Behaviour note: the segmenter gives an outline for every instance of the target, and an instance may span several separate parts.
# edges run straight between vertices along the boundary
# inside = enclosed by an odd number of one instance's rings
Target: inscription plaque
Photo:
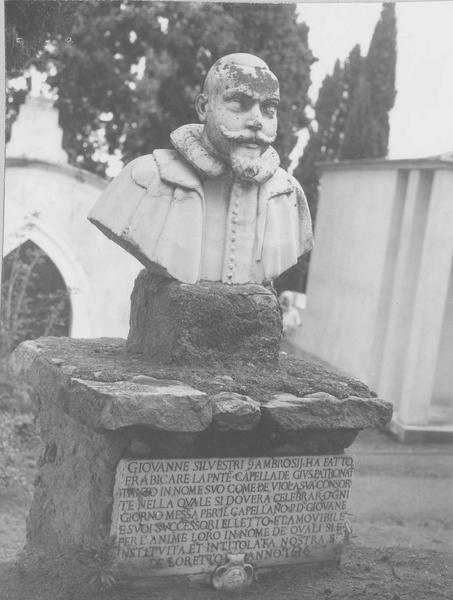
[[[246,562],[257,567],[291,563],[332,561],[339,558],[344,534],[347,505],[353,470],[353,458],[343,455],[285,457],[121,460],[117,468],[111,534],[115,536],[118,563],[138,564],[160,575],[211,572],[218,566],[227,563],[229,554],[244,554]]]

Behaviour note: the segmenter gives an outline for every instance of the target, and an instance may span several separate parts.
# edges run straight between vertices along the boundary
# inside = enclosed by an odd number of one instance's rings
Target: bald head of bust
[[[277,130],[277,108],[279,100],[279,81],[263,60],[251,54],[235,53],[223,57],[216,61],[207,74],[201,94],[197,97],[195,105],[199,119],[205,125],[203,137],[206,148],[225,162],[231,164],[233,156],[241,155],[244,161],[257,159],[275,139]]]
[[[276,77],[270,70],[267,64],[261,59],[255,55],[244,53],[234,53],[225,56],[217,60],[210,68],[206,76],[203,87],[203,93],[208,94],[215,93],[219,85],[226,83],[243,83],[246,81],[255,79],[261,81],[262,85],[266,85],[270,88],[278,91],[278,81]]]

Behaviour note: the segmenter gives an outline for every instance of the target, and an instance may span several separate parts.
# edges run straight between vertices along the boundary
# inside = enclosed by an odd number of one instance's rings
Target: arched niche
[[[40,248],[50,259],[61,275],[69,295],[72,315],[70,329],[68,333],[71,337],[92,337],[92,315],[90,299],[90,287],[86,275],[69,247],[63,240],[59,239],[38,222],[34,222],[25,225],[18,230],[8,235],[5,240],[4,255],[8,254],[25,242],[30,241]]]
[[[72,313],[68,289],[61,274],[56,266],[50,258],[40,247],[30,240],[26,240],[5,256],[3,266],[2,289],[2,336],[1,345],[2,353],[11,351],[17,344],[27,339],[33,339],[43,336],[68,336],[71,327]]]

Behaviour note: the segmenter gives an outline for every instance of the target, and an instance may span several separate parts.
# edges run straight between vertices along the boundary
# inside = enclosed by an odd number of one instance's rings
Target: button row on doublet
[[[238,219],[240,199],[238,196],[234,202],[234,206],[232,212],[231,223],[232,225],[230,235],[229,258],[229,262],[227,266],[227,279],[230,284],[233,278],[233,273],[235,265],[234,259],[234,255],[236,250],[236,227]]]

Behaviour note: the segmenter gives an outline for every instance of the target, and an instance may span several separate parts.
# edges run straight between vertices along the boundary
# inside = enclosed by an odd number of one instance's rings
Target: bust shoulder
[[[302,189],[298,181],[285,170],[279,167],[265,185],[266,192],[265,193],[271,196],[283,194],[289,194],[294,193],[298,195],[303,194]]]
[[[147,154],[139,157],[130,162],[125,168],[130,174],[130,176],[136,184],[146,189],[155,179],[158,174],[158,168],[153,154]]]
[[[302,187],[299,181],[293,176],[289,174],[287,174],[290,182],[294,189],[298,195],[303,197],[306,201],[306,197]]]
[[[144,155],[135,159],[125,167],[124,171],[129,171],[130,176],[135,183],[141,187],[147,189],[161,180],[171,183],[178,183],[178,177],[175,178],[175,174],[179,174],[183,170],[187,178],[188,172],[192,173],[192,169],[176,150],[166,149],[157,149],[152,154]]]
[[[286,185],[298,190],[302,191],[302,187],[298,180],[284,169],[279,167],[276,172],[274,176],[275,177],[282,182],[286,182]]]

